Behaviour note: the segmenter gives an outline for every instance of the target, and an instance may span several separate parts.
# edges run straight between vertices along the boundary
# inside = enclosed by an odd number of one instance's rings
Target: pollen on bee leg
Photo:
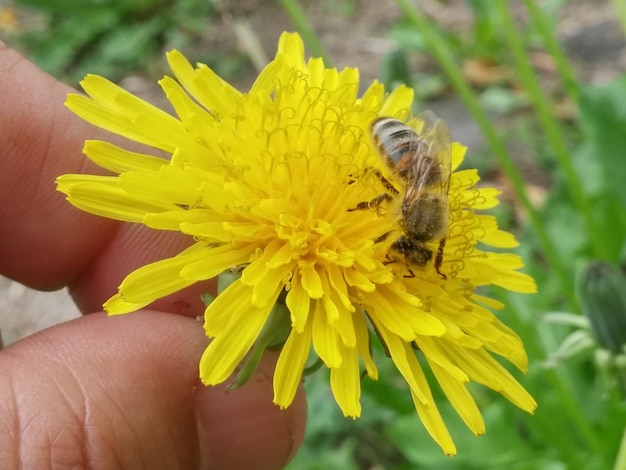
[[[446,274],[442,273],[440,270],[441,266],[443,262],[445,243],[446,245],[446,239],[444,238],[440,241],[435,259],[435,269],[437,273],[441,276],[443,280],[447,280],[447,278]]]
[[[355,207],[347,209],[348,212],[352,212],[360,210],[365,210],[369,209],[369,207],[370,203],[367,201],[361,201],[363,202],[359,202]]]
[[[360,210],[365,210],[372,209],[376,208],[379,216],[384,216],[384,209],[382,206],[383,201],[391,202],[394,199],[388,193],[384,193],[379,195],[373,199],[369,201],[364,201],[360,202],[353,208],[346,209],[349,212]]]
[[[386,240],[392,233],[392,231],[388,231],[375,239],[374,242],[375,243],[380,243]]]

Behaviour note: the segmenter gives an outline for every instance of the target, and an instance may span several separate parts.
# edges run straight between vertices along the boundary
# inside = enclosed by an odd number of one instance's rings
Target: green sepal
[[[237,374],[235,381],[228,386],[228,390],[234,390],[242,386],[248,381],[255,371],[262,357],[265,350],[279,347],[283,345],[287,338],[291,329],[291,325],[289,313],[287,307],[283,303],[277,302],[272,310],[268,319],[255,343]]]
[[[215,300],[216,296],[213,295],[209,293],[204,293],[201,295],[201,299],[205,307],[209,305]]]
[[[318,370],[319,370],[323,363],[322,359],[318,357],[313,364],[310,365],[304,368],[302,375],[303,379],[304,378],[314,373]]]
[[[241,270],[229,270],[221,273],[218,277],[217,287],[217,291],[218,295],[221,293],[234,282],[241,277]]]
[[[222,292],[236,280],[241,277],[241,270],[230,270],[222,272],[218,277],[217,286],[217,295],[218,295]],[[206,293],[201,294],[201,299],[205,306],[209,305],[215,300],[216,296],[210,293],[206,292]]]

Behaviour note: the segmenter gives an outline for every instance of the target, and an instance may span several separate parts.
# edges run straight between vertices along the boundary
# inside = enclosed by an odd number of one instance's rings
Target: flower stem
[[[307,45],[311,50],[312,56],[323,58],[326,67],[332,67],[331,60],[319,40],[303,9],[298,2],[298,0],[280,0],[280,3],[285,11],[293,22]]]
[[[539,213],[531,203],[526,193],[524,181],[516,166],[512,157],[488,117],[475,94],[459,70],[453,57],[448,41],[437,32],[418,10],[414,8],[409,0],[395,0],[407,18],[421,34],[431,53],[448,76],[452,84],[476,121],[513,187],[517,198],[529,216],[531,224],[538,238],[546,257],[558,274],[563,290],[571,305],[575,307],[577,303],[574,292],[574,282],[558,251],[549,236]]]

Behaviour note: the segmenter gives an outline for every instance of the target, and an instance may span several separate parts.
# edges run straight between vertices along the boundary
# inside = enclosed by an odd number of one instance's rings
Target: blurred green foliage
[[[115,80],[132,71],[150,69],[156,57],[160,58],[164,50],[184,47],[205,32],[215,11],[212,2],[204,0],[141,0],[130,2],[121,2],[114,0],[19,0],[16,5],[30,8],[41,17],[41,26],[28,30],[17,37],[18,45],[29,52],[29,56],[42,68],[60,79],[75,83],[88,73],[100,74]]]

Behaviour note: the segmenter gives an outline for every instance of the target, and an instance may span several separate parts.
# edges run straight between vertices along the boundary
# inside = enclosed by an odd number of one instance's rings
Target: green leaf
[[[156,52],[157,44],[156,38],[162,27],[162,21],[157,17],[152,20],[129,25],[119,25],[116,29],[109,32],[102,40],[100,46],[100,54],[103,60],[114,63],[127,63],[131,64],[137,60],[137,58],[151,56]]]
[[[624,97],[626,93],[626,75],[608,85],[597,87],[583,87],[579,104],[581,112],[581,124],[590,145],[589,152],[591,157],[601,165],[602,173],[607,184],[607,189],[611,190],[617,203],[626,206],[626,146],[626,101]]]
[[[387,89],[392,89],[396,87],[400,84],[405,84],[408,86],[412,87],[412,78],[410,68],[408,62],[406,49],[401,48],[396,48],[385,55],[382,60],[382,69],[381,78]]]

